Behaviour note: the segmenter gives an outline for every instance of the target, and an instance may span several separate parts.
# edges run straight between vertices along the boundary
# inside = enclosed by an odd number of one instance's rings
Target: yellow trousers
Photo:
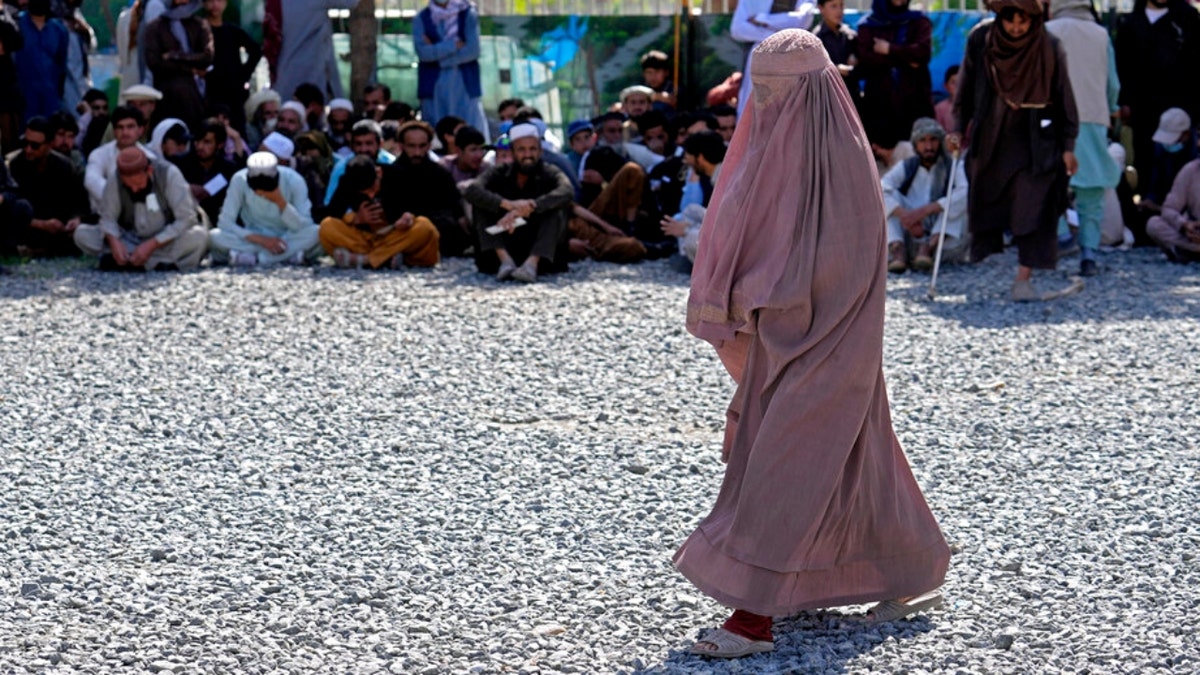
[[[356,227],[340,218],[328,217],[321,222],[319,232],[320,243],[331,256],[336,248],[343,248],[351,253],[367,256],[369,266],[377,269],[388,264],[396,255],[402,255],[405,266],[431,267],[439,263],[439,233],[436,227],[427,217],[417,217],[411,227],[404,230],[392,229],[382,234],[378,234]]]

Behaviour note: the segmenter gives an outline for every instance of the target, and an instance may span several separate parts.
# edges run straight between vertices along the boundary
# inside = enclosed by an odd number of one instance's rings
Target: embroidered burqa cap
[[[674,556],[678,570],[702,591],[727,606],[770,616],[785,616],[802,610],[916,596],[942,585],[950,552],[893,433],[882,369],[882,345],[886,288],[884,207],[875,163],[845,84],[817,38],[805,30],[785,30],[759,44],[750,63],[754,94],[736,131],[703,224],[688,311],[688,330],[714,344],[738,386],[727,413],[724,450],[728,465],[715,506]]]

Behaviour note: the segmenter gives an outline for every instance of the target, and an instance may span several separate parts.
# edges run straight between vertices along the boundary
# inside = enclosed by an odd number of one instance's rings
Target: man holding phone
[[[295,171],[279,164],[277,157],[269,152],[256,152],[247,159],[247,167],[234,174],[227,191],[227,195],[218,220],[218,228],[210,233],[213,262],[240,266],[272,265],[282,263],[300,265],[314,261],[322,252],[319,240],[319,228],[311,218],[311,205],[305,180]]]

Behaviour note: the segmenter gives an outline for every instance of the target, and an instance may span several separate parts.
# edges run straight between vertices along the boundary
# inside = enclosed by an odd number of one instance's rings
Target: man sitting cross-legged
[[[390,223],[378,198],[381,184],[382,170],[372,158],[360,155],[347,162],[338,190],[329,204],[329,212],[342,215],[326,217],[320,225],[321,246],[332,256],[339,267],[361,267],[365,265],[378,269],[386,266],[397,269],[404,265],[432,268],[439,260],[439,232],[429,219],[406,213]]]
[[[401,126],[399,132],[402,154],[393,164],[384,168],[380,196],[387,220],[394,222],[407,214],[426,218],[436,226],[440,235],[439,244],[442,257],[462,256],[475,244],[463,207],[459,190],[450,172],[428,157],[435,132],[426,122],[410,121]]]
[[[219,218],[218,228],[211,232],[212,261],[240,266],[249,266],[285,263],[298,265],[313,261],[322,254],[317,226],[311,219],[311,205],[305,180],[292,169],[279,165],[278,158],[270,152],[256,152],[247,159],[247,167],[233,175]]]
[[[52,149],[52,126],[45,118],[35,117],[28,120],[23,141],[23,150],[10,160],[9,169],[19,188],[18,192],[32,210],[32,219],[27,222],[7,223],[0,219],[0,239],[4,240],[4,249],[15,249],[23,255],[36,256],[79,255],[73,240],[74,231],[89,211],[88,201],[81,176],[77,175],[68,158]]]
[[[196,268],[207,251],[207,233],[199,224],[199,209],[192,197],[189,186],[177,167],[165,162],[153,161],[139,147],[126,147],[115,158],[115,177],[106,183],[99,211],[99,225],[80,224],[75,231],[74,242],[84,253],[100,257],[100,269],[138,271]]]
[[[900,162],[881,178],[887,221],[887,236],[889,255],[888,268],[890,272],[905,272],[911,253],[914,269],[930,270],[934,263],[933,257],[940,236],[940,222],[943,211],[949,207],[943,254],[943,262],[959,261],[967,251],[966,230],[968,184],[962,164],[958,164],[953,194],[947,194],[950,172],[954,163],[945,151],[943,143],[945,132],[933,118],[919,118],[913,126],[911,139],[917,155]]]
[[[1147,224],[1147,233],[1163,250],[1171,261],[1184,263],[1200,260],[1200,160],[1194,160],[1183,166],[1175,178],[1173,185],[1162,206],[1161,215],[1152,217]]]
[[[467,188],[465,195],[474,207],[474,216],[481,248],[476,257],[478,270],[488,273],[494,270],[499,281],[511,278],[526,282],[535,282],[539,273],[565,269],[566,234],[568,209],[572,203],[573,189],[569,180],[559,169],[542,161],[542,150],[539,131],[533,124],[519,124],[509,131],[515,163],[493,166]],[[504,230],[498,234],[487,232],[491,226],[499,226]],[[518,218],[526,222],[520,226]]]

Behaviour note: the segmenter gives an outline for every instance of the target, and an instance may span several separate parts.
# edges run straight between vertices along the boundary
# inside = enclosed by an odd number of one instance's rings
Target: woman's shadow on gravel
[[[732,673],[843,673],[848,671],[848,662],[888,642],[896,643],[913,639],[932,631],[937,625],[926,616],[919,616],[914,619],[875,625],[865,623],[843,614],[823,612],[802,613],[774,624],[775,652],[729,661],[705,658],[689,654],[686,648],[671,651],[662,663],[632,670],[639,675],[663,675],[681,672]]]

